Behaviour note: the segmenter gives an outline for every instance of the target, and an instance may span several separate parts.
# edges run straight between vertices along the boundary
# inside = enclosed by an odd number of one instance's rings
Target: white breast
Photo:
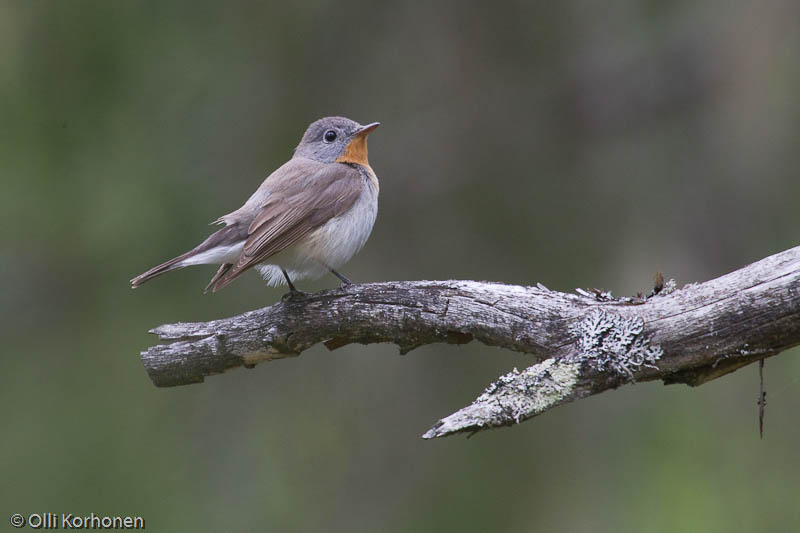
[[[292,246],[268,259],[269,264],[262,264],[255,266],[270,285],[284,284],[284,278],[279,268],[286,269],[292,281],[303,279],[316,279],[328,273],[330,268],[337,269],[351,259],[365,244],[370,234],[377,216],[378,198],[377,180],[373,175],[363,181],[361,193],[350,210],[332,219],[303,238]]]

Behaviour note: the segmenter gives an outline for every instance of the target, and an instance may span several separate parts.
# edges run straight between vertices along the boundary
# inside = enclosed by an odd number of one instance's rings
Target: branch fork
[[[548,290],[543,286],[529,287],[477,281],[405,281],[361,284],[285,299],[269,307],[210,322],[166,324],[151,330],[163,342],[142,352],[142,362],[155,385],[163,387],[200,383],[209,376],[241,366],[250,368],[264,361],[294,357],[321,341],[330,351],[352,343],[394,342],[403,353],[431,343],[463,344],[474,341],[527,354],[532,365],[521,371],[514,369],[493,383],[468,406],[438,421],[423,437],[431,438],[520,423],[559,405],[629,383],[652,380],[699,385],[800,344],[800,246],[769,257],[714,280],[675,289],[674,283],[661,281],[650,295],[616,299],[607,292],[579,290],[577,295]]]

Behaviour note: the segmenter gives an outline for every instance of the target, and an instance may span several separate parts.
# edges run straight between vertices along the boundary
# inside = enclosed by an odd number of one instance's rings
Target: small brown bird
[[[328,117],[316,121],[309,126],[290,160],[271,174],[241,208],[221,217],[215,223],[226,225],[193,249],[151,269],[131,280],[132,289],[161,274],[188,266],[203,264],[221,264],[205,290],[216,291],[224,287],[249,268],[255,267],[271,286],[287,283],[292,293],[297,291],[292,281],[303,279],[316,279],[331,271],[346,285],[352,282],[335,270],[345,263],[363,247],[371,232],[377,214],[379,182],[368,161],[367,136],[379,126],[377,122],[363,126],[345,117]]]

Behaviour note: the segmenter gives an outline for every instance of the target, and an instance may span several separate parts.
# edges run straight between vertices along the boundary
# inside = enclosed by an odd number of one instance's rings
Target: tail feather
[[[154,267],[138,276],[130,280],[131,286],[132,288],[136,288],[148,281],[160,275],[170,271],[182,268],[186,266],[179,263],[194,253],[194,250],[192,250]]]
[[[220,264],[215,260],[220,256],[214,255],[217,250],[228,250],[232,247],[241,246],[247,236],[247,227],[239,224],[232,224],[221,229],[210,236],[202,243],[196,247],[137,276],[130,281],[132,288],[136,288],[148,281],[167,272],[196,264]],[[223,264],[212,281],[213,284],[232,266]],[[208,256],[209,252],[213,257]]]

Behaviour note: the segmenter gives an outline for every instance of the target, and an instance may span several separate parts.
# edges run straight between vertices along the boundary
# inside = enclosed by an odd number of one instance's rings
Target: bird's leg
[[[330,272],[340,279],[342,283],[342,287],[345,287],[353,284],[353,282],[345,276],[341,274],[335,270],[331,268],[329,268]]]
[[[293,284],[286,270],[282,268],[281,269],[289,288],[291,292],[298,292],[296,288]]]
[[[281,270],[289,287],[290,292],[285,295],[282,299],[289,297],[290,298],[297,296],[305,296],[306,293],[297,289],[293,284],[288,274],[285,269],[281,268]]]

